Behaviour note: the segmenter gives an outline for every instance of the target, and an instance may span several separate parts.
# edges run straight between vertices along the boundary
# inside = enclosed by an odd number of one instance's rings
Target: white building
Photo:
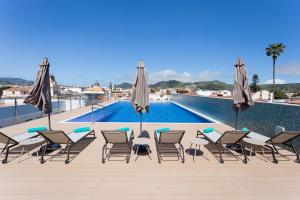
[[[255,100],[271,101],[273,98],[273,93],[266,90],[262,90],[257,92],[252,94],[252,99]]]
[[[50,88],[51,96],[56,96],[60,94],[60,90],[59,86],[58,86],[56,81],[54,75],[51,75],[49,76],[50,80]]]
[[[83,92],[84,90],[84,88],[82,87],[65,86],[60,86],[61,90],[61,93],[79,93],[79,94]]]
[[[30,86],[15,86],[11,87],[7,89],[3,90],[3,98],[19,98],[26,97],[29,93],[32,87]]]
[[[210,90],[198,90],[196,93],[200,96],[212,96],[213,93],[216,93],[216,91]]]

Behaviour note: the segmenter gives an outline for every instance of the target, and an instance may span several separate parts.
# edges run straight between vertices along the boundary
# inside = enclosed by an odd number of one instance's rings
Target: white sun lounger
[[[299,152],[298,151],[293,143],[293,140],[300,136],[300,131],[284,131],[286,130],[282,127],[277,126],[275,129],[275,135],[271,138],[270,138],[254,132],[250,132],[248,135],[249,138],[262,142],[261,146],[265,147],[271,150],[273,158],[273,162],[276,163],[278,163],[277,159],[275,157],[275,153],[278,153],[278,151],[275,145],[284,145],[291,148],[296,155],[296,162],[300,162],[299,156]]]
[[[38,131],[38,133],[44,137],[47,141],[47,144],[44,146],[43,151],[41,157],[41,164],[43,164],[45,162],[44,157],[48,146],[48,144],[52,143],[59,144],[66,144],[66,146],[64,152],[67,151],[67,158],[65,161],[66,164],[70,163],[69,162],[69,156],[71,148],[76,144],[82,139],[89,135],[93,135],[95,139],[95,132],[96,131],[92,130],[81,132],[77,132],[79,133],[72,132],[68,134],[61,130],[52,130],[50,131]]]
[[[6,144],[5,145],[5,146],[2,150],[0,154],[2,154],[6,149],[5,157],[2,161],[3,164],[7,163],[7,161],[10,149],[20,144],[20,142],[21,142],[28,139],[38,136],[38,132],[30,132],[32,133],[25,132],[11,137],[1,132],[0,133],[0,143]]]
[[[102,130],[101,132],[105,140],[105,143],[102,149],[102,163],[105,163],[106,159],[110,159],[108,158],[114,153],[125,155],[126,157],[125,156],[126,163],[129,163],[134,135],[134,133],[132,129],[127,130],[129,131],[111,130]],[[111,147],[107,147],[110,143]]]
[[[224,161],[222,157],[222,152],[224,152],[224,145],[227,144],[236,144],[240,146],[243,154],[244,155],[244,159],[243,161],[246,165],[247,163],[247,158],[243,144],[241,143],[242,139],[248,135],[249,134],[249,130],[248,132],[242,131],[226,131],[222,134],[214,130],[214,131],[208,133],[204,133],[204,130],[200,130],[202,131],[198,131],[197,135],[202,135],[207,139],[213,144],[218,147],[219,151],[220,161],[220,163],[224,163]]]

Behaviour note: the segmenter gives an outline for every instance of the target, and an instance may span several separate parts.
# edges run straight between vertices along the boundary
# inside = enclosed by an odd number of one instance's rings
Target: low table
[[[20,145],[23,147],[19,157],[19,162],[25,149],[25,146],[35,145],[36,144],[41,143],[41,147],[42,145],[42,144],[45,140],[42,136],[38,136],[38,137],[31,138],[23,141],[19,143],[21,144]],[[38,150],[37,153],[37,159],[39,155],[38,154]],[[28,151],[28,156],[30,152],[31,151]]]
[[[140,147],[143,146],[145,147],[148,154],[148,157],[152,160],[150,156],[150,148],[149,143],[150,145],[150,139],[148,138],[141,137],[139,138],[135,138],[133,141],[134,145],[138,146],[137,147],[136,152],[137,156],[135,160],[137,160],[139,156],[138,152],[139,152]]]
[[[196,150],[197,146],[199,146],[199,150],[201,151],[200,147],[202,146],[200,145],[207,145],[209,143],[207,139],[206,141],[206,139],[197,137],[198,138],[193,138],[191,141],[190,150],[191,150],[193,145],[195,145],[195,150],[193,156],[193,161],[196,154]]]

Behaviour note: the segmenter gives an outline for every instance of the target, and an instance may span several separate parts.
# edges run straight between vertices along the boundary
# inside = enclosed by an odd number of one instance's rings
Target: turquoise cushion
[[[126,132],[130,130],[130,128],[128,127],[121,127],[123,128],[118,128],[117,131],[119,131]]]
[[[244,127],[240,130],[247,132],[249,131],[249,129],[245,127]]]
[[[48,129],[45,127],[40,126],[42,127],[35,127],[29,128],[27,129],[28,133],[30,133],[40,131],[45,131]]]
[[[209,133],[214,131],[214,128],[208,127],[210,128],[205,128],[203,131],[203,133]]]
[[[81,128],[77,128],[72,131],[75,133],[77,133],[89,131],[91,130],[90,127],[79,127]]]
[[[170,131],[170,128],[160,128],[156,130],[157,133]]]

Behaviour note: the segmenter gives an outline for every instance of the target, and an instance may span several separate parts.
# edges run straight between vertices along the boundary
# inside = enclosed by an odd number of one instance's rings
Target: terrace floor
[[[206,148],[202,148],[204,156],[196,156],[194,162],[191,155],[186,154],[186,161],[183,165],[180,161],[164,161],[158,165],[153,133],[154,129],[167,126],[174,129],[183,129],[187,131],[182,141],[185,149],[189,148],[191,139],[195,136],[196,130],[206,126],[199,124],[144,124],[144,129],[150,132],[151,139],[152,161],[146,156],[141,156],[135,161],[136,155],[132,154],[129,165],[122,161],[109,161],[102,165],[101,153],[104,140],[100,131],[129,125],[118,123],[94,123],[89,125],[95,129],[97,138],[93,140],[84,140],[79,148],[83,149],[67,166],[64,162],[64,158],[54,158],[41,165],[35,156],[28,157],[25,153],[20,163],[14,155],[10,156],[10,162],[4,165],[0,165],[0,200],[28,199],[32,200],[37,199],[49,200],[58,199],[162,199],[264,199],[299,199],[300,181],[300,165],[292,161],[295,157],[289,155],[289,159],[279,157],[279,164],[275,164],[260,157],[251,157],[251,161],[246,165],[240,160],[228,154],[225,158],[225,164],[220,164],[213,154]],[[72,123],[60,123],[60,121],[76,116],[91,109],[87,107],[52,116],[52,129],[61,129],[67,132],[77,127],[88,124]],[[3,133],[14,135],[23,131],[30,127],[48,123],[46,118],[43,118],[5,128],[0,129]],[[220,131],[231,130],[228,126],[220,124],[211,125]],[[137,136],[140,124],[130,124]],[[292,154],[284,151],[284,154]]]

